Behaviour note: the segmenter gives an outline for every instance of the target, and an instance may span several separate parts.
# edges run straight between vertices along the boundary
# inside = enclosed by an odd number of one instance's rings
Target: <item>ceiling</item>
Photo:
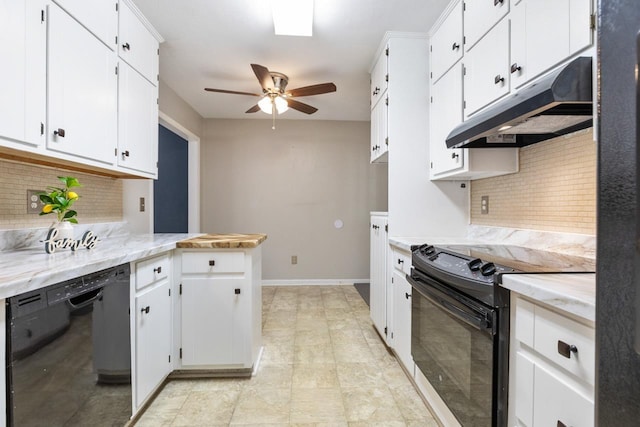
[[[246,110],[256,103],[256,97],[205,92],[204,87],[259,93],[261,88],[249,64],[256,63],[289,76],[289,89],[325,82],[335,82],[338,92],[296,99],[316,107],[320,110],[311,116],[292,110],[283,113],[282,119],[350,120],[368,121],[370,116],[369,101],[369,70],[375,53],[386,31],[427,32],[450,0],[315,0],[313,37],[275,36],[269,0],[132,0],[165,40],[160,49],[160,78],[204,118],[271,118],[265,113],[244,114]]]

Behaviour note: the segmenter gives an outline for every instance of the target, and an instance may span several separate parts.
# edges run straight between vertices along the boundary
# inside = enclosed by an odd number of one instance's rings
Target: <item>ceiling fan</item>
[[[294,89],[287,91],[288,77],[282,73],[270,71],[264,66],[256,64],[250,64],[262,88],[262,94],[209,88],[205,88],[205,91],[221,93],[245,95],[262,97],[257,104],[246,111],[246,113],[254,113],[261,110],[266,113],[273,115],[274,124],[273,128],[275,129],[275,115],[284,113],[289,108],[308,114],[312,114],[316,112],[317,108],[293,99],[295,97],[299,97],[317,95],[336,91],[336,87],[334,83],[325,83],[307,86]]]

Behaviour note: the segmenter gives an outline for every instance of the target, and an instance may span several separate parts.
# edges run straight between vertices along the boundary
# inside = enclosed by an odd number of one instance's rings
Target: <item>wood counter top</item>
[[[204,235],[180,241],[176,243],[176,248],[212,249],[243,248],[255,248],[268,238],[266,234],[206,234]]]

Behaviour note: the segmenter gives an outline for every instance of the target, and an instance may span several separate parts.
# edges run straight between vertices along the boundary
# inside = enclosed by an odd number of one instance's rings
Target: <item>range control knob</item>
[[[493,262],[487,262],[480,267],[481,274],[484,276],[489,276],[493,275],[496,271],[496,268]]]
[[[470,260],[467,264],[471,271],[479,271],[482,265],[482,260],[478,258],[477,258]]]
[[[434,246],[426,244],[420,247],[420,252],[425,255],[431,255],[436,252]]]

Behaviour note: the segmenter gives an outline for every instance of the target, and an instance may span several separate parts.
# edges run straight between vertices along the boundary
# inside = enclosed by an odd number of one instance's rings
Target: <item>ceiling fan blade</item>
[[[335,83],[324,83],[308,86],[293,89],[287,92],[287,96],[294,97],[308,96],[334,92],[337,90]]]
[[[219,93],[234,94],[242,95],[257,96],[261,96],[263,95],[252,93],[238,91],[234,91],[218,89],[208,88],[203,89],[206,91]]]
[[[254,113],[260,111],[260,109],[259,105],[256,104],[245,112],[246,113]]]
[[[286,99],[289,108],[291,108],[307,114],[312,114],[319,110],[318,109],[307,104],[291,99]]]
[[[261,85],[264,90],[270,90],[274,88],[274,82],[269,70],[265,67],[258,64],[250,64],[257,78]]]

